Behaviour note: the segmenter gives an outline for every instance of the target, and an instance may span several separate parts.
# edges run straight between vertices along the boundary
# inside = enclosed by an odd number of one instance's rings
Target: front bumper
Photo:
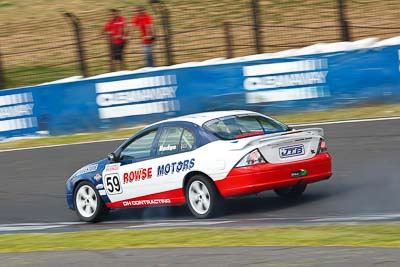
[[[72,194],[68,194],[67,192],[66,196],[66,200],[68,208],[73,210],[75,209],[74,207],[73,200],[73,196]]]
[[[221,195],[225,197],[262,192],[263,191],[283,187],[296,185],[298,183],[311,183],[330,178],[332,174],[331,156],[327,153],[321,153],[310,159],[282,164],[272,164],[268,163],[232,169],[225,179],[216,181],[216,185]],[[293,179],[292,173],[299,170],[307,170],[307,175]]]

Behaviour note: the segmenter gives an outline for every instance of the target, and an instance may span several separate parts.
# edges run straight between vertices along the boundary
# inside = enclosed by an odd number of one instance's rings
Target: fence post
[[[253,24],[253,28],[256,53],[258,54],[263,53],[262,41],[261,24],[260,14],[259,5],[259,0],[251,0],[251,5]]]
[[[107,42],[108,46],[109,60],[109,72],[113,72],[115,71],[115,67],[114,62],[112,48],[113,50],[112,45],[112,39],[110,34],[107,34]]]
[[[345,0],[337,0],[338,9],[338,13],[339,17],[338,18],[341,30],[341,40],[344,41],[351,41],[351,38],[349,28],[348,21],[346,17],[346,5]]]
[[[229,58],[233,58],[234,56],[233,45],[233,41],[231,29],[231,23],[229,22],[225,22],[223,23],[224,35],[226,50],[226,57]]]
[[[161,15],[163,27],[164,35],[164,44],[166,53],[167,63],[169,65],[173,65],[174,63],[172,49],[172,37],[170,29],[169,12],[165,4],[166,3],[162,3],[161,11]]]
[[[63,15],[69,19],[73,27],[75,35],[76,41],[76,45],[78,56],[80,71],[80,72],[83,77],[87,77],[88,75],[86,63],[85,53],[84,48],[82,43],[82,39],[81,24],[79,18],[77,17],[72,13],[67,12]]]
[[[164,46],[167,65],[172,65],[174,64],[174,60],[172,48],[172,35],[170,29],[169,11],[164,1],[160,0],[150,0],[150,4],[158,4],[158,13],[159,13],[161,17],[161,21],[164,35]]]
[[[0,51],[0,89],[4,89],[5,87],[5,79],[3,67],[2,61],[2,57],[1,50]]]

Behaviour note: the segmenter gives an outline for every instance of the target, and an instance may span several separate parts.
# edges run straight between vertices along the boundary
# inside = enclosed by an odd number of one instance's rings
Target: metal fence
[[[155,62],[157,66],[204,60],[220,57],[234,57],[260,53],[265,53],[306,46],[314,43],[353,40],[369,37],[387,38],[400,35],[400,0],[329,0],[287,0],[273,1],[251,0],[217,0],[189,1],[175,0],[163,1],[151,0],[146,7],[148,12],[153,15],[156,37],[154,48]],[[33,21],[28,24],[15,22],[0,23],[2,30],[0,34],[0,88],[8,88],[35,84],[76,75],[90,76],[107,72],[111,70],[108,40],[100,36],[100,30],[109,16],[107,10],[87,12],[55,14],[54,18],[41,21]],[[144,59],[139,37],[137,33],[129,42],[125,50],[125,67],[130,70],[144,67]],[[120,9],[129,22],[131,16],[130,7],[126,6]]]

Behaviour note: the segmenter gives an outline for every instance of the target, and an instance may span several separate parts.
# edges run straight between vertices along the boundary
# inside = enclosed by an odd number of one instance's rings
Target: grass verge
[[[400,105],[378,105],[380,106],[347,108],[316,112],[311,112],[296,114],[272,116],[288,124],[294,124],[316,122],[322,122],[340,120],[371,118],[394,116],[400,116]],[[41,138],[33,139],[32,138],[0,143],[0,150],[48,145],[66,144],[89,141],[114,139],[125,138],[130,136],[142,127],[137,127],[137,128],[117,130],[108,132],[92,133],[81,134],[66,136],[45,137]]]
[[[4,234],[0,235],[0,252],[58,251],[63,250],[88,250],[130,248],[147,248],[225,246],[360,246],[383,247],[400,247],[400,224],[372,224],[370,225],[334,225],[312,226],[295,226],[252,228],[228,228],[206,229],[180,228],[149,229],[143,230],[111,230],[80,232],[54,233],[32,233]]]

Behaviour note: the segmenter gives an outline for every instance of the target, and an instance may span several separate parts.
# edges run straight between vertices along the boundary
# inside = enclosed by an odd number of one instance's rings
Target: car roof
[[[158,122],[152,125],[159,124],[160,124],[168,122],[183,122],[181,121],[189,122],[202,126],[205,122],[218,118],[237,115],[252,114],[258,115],[260,114],[252,111],[242,110],[231,110],[227,111],[215,111],[198,113],[186,115],[169,119]]]

